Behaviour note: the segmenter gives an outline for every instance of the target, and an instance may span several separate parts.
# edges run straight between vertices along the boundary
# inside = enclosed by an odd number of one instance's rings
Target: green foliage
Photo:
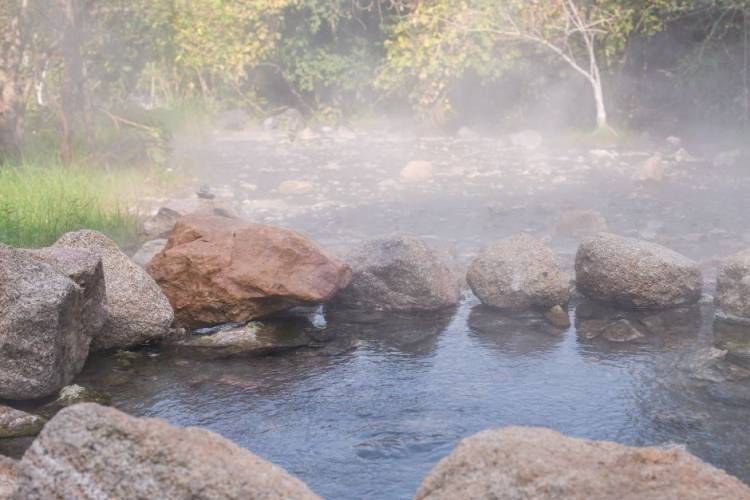
[[[470,1],[437,0],[422,5],[409,15],[402,17],[390,30],[390,35],[385,44],[387,51],[386,63],[378,78],[378,85],[387,91],[406,95],[411,103],[420,111],[429,113],[434,120],[441,121],[450,111],[451,105],[448,97],[452,86],[470,71],[486,81],[497,77],[518,52],[511,48],[502,51],[498,46],[494,34],[481,30],[485,20],[479,16]]]
[[[60,120],[65,60],[60,41],[64,33],[64,5],[78,5],[83,13],[80,51],[85,74],[85,118],[74,133],[79,157],[98,156],[109,165],[118,156],[126,162],[161,162],[168,152],[164,147],[173,124],[163,124],[181,114],[163,111],[201,100],[208,109],[243,107],[261,116],[290,105],[323,121],[337,121],[386,101],[407,102],[421,115],[435,122],[445,122],[455,111],[453,98],[467,81],[489,88],[503,81],[518,82],[547,67],[546,77],[560,75],[573,69],[540,39],[562,48],[585,69],[589,53],[583,33],[572,30],[567,16],[572,5],[580,12],[594,40],[595,57],[605,82],[621,70],[634,38],[645,39],[678,23],[691,23],[700,43],[676,48],[680,61],[671,70],[680,78],[674,86],[689,90],[697,81],[709,82],[718,69],[737,69],[722,92],[735,93],[748,86],[744,58],[736,48],[748,44],[746,17],[750,17],[750,0],[367,0],[109,0],[101,3],[85,0],[27,1],[25,52],[19,88],[24,89],[27,131],[35,135],[28,142],[54,144],[64,127]],[[0,26],[10,25],[22,0],[5,0],[0,6]],[[119,143],[133,144],[136,151],[124,155],[118,151]],[[539,98],[526,89],[518,92],[531,100]],[[732,102],[717,95],[729,110]],[[703,88],[720,90],[712,82]]]

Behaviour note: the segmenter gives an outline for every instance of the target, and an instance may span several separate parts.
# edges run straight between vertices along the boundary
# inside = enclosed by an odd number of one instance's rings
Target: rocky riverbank
[[[129,369],[155,348],[153,380],[158,380],[159,353],[179,353],[179,358],[164,357],[181,369],[250,359],[271,365],[291,362],[281,354],[293,352],[332,359],[374,340],[400,356],[437,350],[432,338],[464,312],[466,301],[481,301],[463,318],[479,341],[504,346],[500,351],[545,352],[571,333],[595,360],[605,344],[624,356],[651,345],[668,354],[696,342],[704,321],[700,309],[713,301],[717,312],[709,348],[678,363],[716,399],[745,405],[749,375],[750,271],[746,250],[711,265],[719,271],[715,289],[705,265],[654,241],[655,224],[638,231],[620,231],[596,210],[563,209],[549,238],[522,227],[511,236],[489,229],[481,238],[458,242],[403,232],[371,237],[359,233],[341,246],[318,241],[285,227],[244,221],[248,208],[268,215],[252,203],[240,208],[220,189],[202,189],[193,198],[169,201],[143,223],[143,235],[151,240],[131,259],[104,235],[84,230],[62,236],[51,248],[30,250],[0,247],[0,444],[12,441],[25,453],[20,462],[0,461],[0,493],[20,498],[115,497],[225,497],[314,498],[310,489],[286,472],[212,434],[129,417],[115,410],[80,402],[110,403],[110,396],[74,384],[87,362],[99,352],[112,365],[110,387],[127,392]],[[456,491],[472,491],[471,497],[576,497],[648,496],[705,497],[709,488],[723,498],[748,498],[748,491],[741,483],[681,451],[645,449],[578,441],[537,429],[509,429],[469,439],[428,478],[418,494],[420,498],[452,498]],[[379,191],[431,191],[442,180],[456,177],[441,165],[418,159],[407,163],[391,183],[378,182]],[[664,183],[680,172],[655,174],[654,165],[665,167],[682,164],[682,159],[650,161],[636,183]],[[292,179],[277,188],[283,197],[315,197],[316,182]],[[654,483],[613,482],[602,463],[618,463],[625,479],[647,473]],[[250,392],[257,386],[255,380],[225,375],[215,382]],[[538,140],[508,145],[539,164]],[[489,466],[466,472],[463,462],[494,463],[499,455],[516,470]],[[504,219],[516,209],[498,201],[486,207],[491,217]],[[588,152],[595,164],[616,165],[622,158],[616,155]],[[538,452],[543,454],[546,469],[526,468]],[[278,370],[294,377],[297,367],[293,363]],[[188,384],[206,384],[196,372]],[[570,475],[568,464],[576,460],[578,474]],[[492,178],[478,171],[467,179]],[[381,214],[373,214],[373,226],[378,227]],[[520,476],[534,479],[519,487]],[[463,138],[460,148],[478,140]],[[248,469],[268,472],[247,475]]]

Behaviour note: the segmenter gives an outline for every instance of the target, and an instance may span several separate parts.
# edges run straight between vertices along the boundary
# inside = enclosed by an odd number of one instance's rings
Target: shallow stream
[[[411,499],[425,475],[461,439],[483,429],[514,424],[550,427],[567,434],[637,445],[679,445],[750,483],[750,377],[750,372],[713,348],[721,342],[709,298],[696,308],[640,315],[601,311],[577,298],[570,310],[573,326],[561,333],[537,317],[510,318],[484,308],[468,292],[456,311],[425,317],[351,318],[328,314],[326,329],[307,328],[317,345],[262,358],[208,360],[152,347],[126,354],[92,357],[78,382],[110,392],[115,406],[133,415],[162,417],[174,424],[202,426],[219,433],[297,475],[327,499]],[[176,153],[177,163],[189,164],[197,183],[208,183],[250,220],[286,225],[304,233],[339,255],[366,237],[397,230],[418,234],[443,247],[453,247],[458,269],[486,243],[524,230],[544,239],[557,253],[565,269],[570,270],[577,241],[556,234],[555,224],[561,211],[573,208],[599,210],[613,231],[662,243],[701,262],[711,294],[717,259],[747,246],[750,239],[748,177],[739,169],[718,171],[706,160],[672,163],[661,183],[645,185],[633,181],[633,175],[654,150],[615,151],[611,157],[582,147],[521,152],[496,139],[423,138],[385,133],[360,134],[356,137],[324,137],[297,144],[259,133],[237,133],[183,144]],[[640,325],[649,334],[630,343],[587,336],[603,313],[610,320]],[[425,182],[404,183],[397,174],[408,160],[432,160],[434,176]],[[277,187],[283,179],[309,182],[302,193],[285,194]]]

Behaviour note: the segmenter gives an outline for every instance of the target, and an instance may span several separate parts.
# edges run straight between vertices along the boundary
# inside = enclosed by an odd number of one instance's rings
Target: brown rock
[[[117,410],[89,403],[67,407],[51,420],[24,456],[18,467],[16,496],[25,500],[118,498],[125,499],[265,499],[270,500],[297,499],[301,500],[318,498],[306,485],[285,471],[211,432],[196,428],[176,428],[159,419],[142,419],[131,417]]]
[[[154,257],[147,268],[169,299],[174,308],[177,325],[192,327],[250,320],[306,303],[325,302],[350,281],[351,271],[348,265],[328,255],[311,241],[292,231],[283,228],[249,223],[238,220],[212,216],[186,216],[178,222],[164,251]]]
[[[580,499],[645,500],[651,499],[694,500],[750,499],[750,489],[737,479],[705,463],[680,448],[630,447],[607,441],[596,441],[567,437],[551,430],[539,428],[509,427],[501,430],[488,430],[463,440],[453,452],[439,463],[421,485],[415,500],[461,499],[534,500]]]
[[[0,455],[0,500],[8,500],[12,498],[15,491],[16,481],[17,461]]]

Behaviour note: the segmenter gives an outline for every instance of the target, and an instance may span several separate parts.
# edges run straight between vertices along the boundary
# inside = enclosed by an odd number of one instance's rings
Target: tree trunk
[[[3,31],[0,35],[0,161],[7,158],[17,156],[19,152],[24,108],[22,83],[23,69],[24,35],[23,30],[26,14],[26,0],[22,0],[1,8],[11,10],[7,12],[0,12],[0,15],[5,14],[8,20],[7,25],[1,27]]]
[[[590,81],[592,87],[596,111],[596,123],[597,129],[609,129],[607,114],[604,98],[602,84],[600,78],[591,78]]]
[[[63,133],[61,148],[61,156],[65,164],[70,164],[75,154],[75,137],[83,137],[88,141],[87,111],[86,107],[83,59],[81,51],[83,35],[83,9],[81,0],[60,0],[64,15],[64,28],[62,40],[62,50],[64,66],[63,79],[61,94],[61,106]]]

